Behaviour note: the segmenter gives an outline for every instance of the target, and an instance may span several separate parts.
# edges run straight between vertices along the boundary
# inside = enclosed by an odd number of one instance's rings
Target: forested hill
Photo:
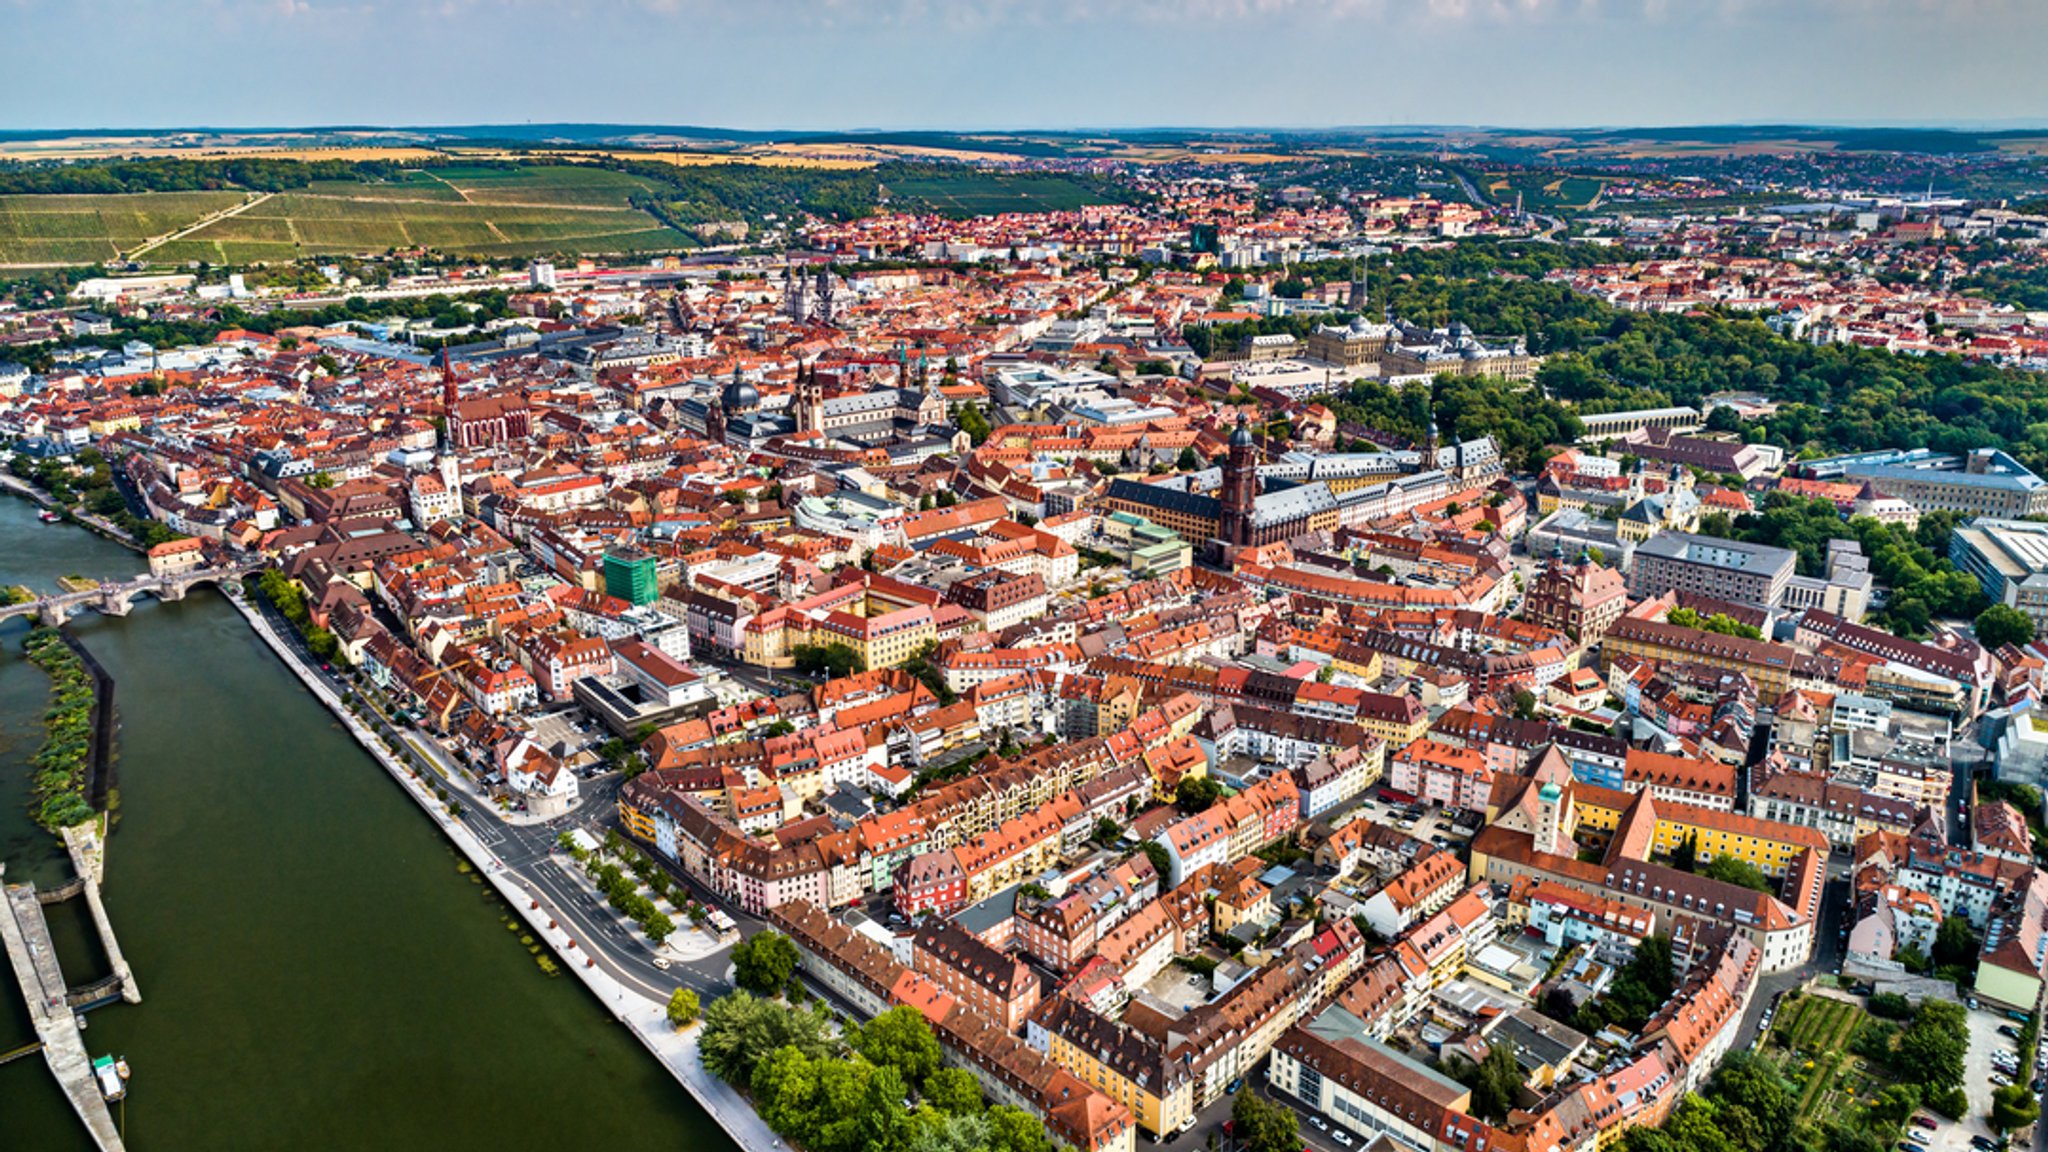
[[[1742,391],[1763,394],[1782,404],[1776,415],[1746,427],[1723,416],[1718,426],[1798,452],[1834,453],[1885,447],[1927,447],[1955,453],[1984,445],[2006,449],[2036,471],[2048,472],[2048,376],[1949,356],[1915,357],[1849,345],[1814,345],[1777,336],[1759,319],[1743,314],[1708,312],[1672,314],[1623,312],[1540,278],[1551,269],[1613,257],[1609,253],[1559,245],[1465,244],[1449,250],[1400,253],[1371,267],[1372,313],[1390,306],[1402,318],[1436,325],[1456,320],[1487,336],[1522,336],[1547,357],[1538,379],[1541,391],[1517,399],[1502,389],[1490,399],[1512,407],[1497,420],[1504,426],[1528,416],[1540,427],[1555,427],[1557,409],[1546,401],[1568,401],[1578,414],[1670,405],[1698,406],[1715,392]],[[1371,398],[1373,385],[1343,397],[1395,415],[1397,433],[1413,434],[1399,423],[1401,403]],[[1312,281],[1349,274],[1346,268],[1290,270]]]

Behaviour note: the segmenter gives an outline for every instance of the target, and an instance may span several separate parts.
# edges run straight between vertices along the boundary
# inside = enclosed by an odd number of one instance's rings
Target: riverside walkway
[[[301,660],[264,614],[231,591],[227,598],[274,653],[438,827],[527,925],[530,932],[548,945],[568,972],[577,977],[719,1124],[743,1152],[786,1152],[787,1147],[737,1091],[705,1070],[698,1053],[701,1025],[679,1031],[666,1021],[666,991],[648,988],[608,963],[596,933],[575,931],[571,914],[529,873],[507,866],[468,823],[450,813],[418,771],[398,759],[360,719],[353,715],[313,668]],[[478,820],[496,822],[496,815],[483,811]]]
[[[72,992],[64,980],[40,901],[33,884],[5,885],[5,911],[0,913],[0,936],[29,1009],[46,1062],[102,1152],[116,1152],[124,1148],[123,1140],[96,1082],[72,1001]]]

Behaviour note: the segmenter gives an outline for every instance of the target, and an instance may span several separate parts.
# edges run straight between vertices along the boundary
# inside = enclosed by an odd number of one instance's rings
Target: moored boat
[[[125,1062],[107,1054],[94,1060],[92,1067],[99,1089],[108,1101],[116,1101],[125,1097],[126,1089],[127,1067]]]

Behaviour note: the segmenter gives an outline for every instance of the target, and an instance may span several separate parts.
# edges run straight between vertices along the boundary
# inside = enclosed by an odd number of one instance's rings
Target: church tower
[[[1364,258],[1360,257],[1354,261],[1352,276],[1349,283],[1346,306],[1349,311],[1363,315],[1368,304],[1367,276]]]
[[[816,272],[815,290],[820,317],[823,324],[829,327],[834,324],[835,314],[830,270],[822,264]]]
[[[459,393],[458,385],[447,346],[441,349],[440,364],[443,389],[443,428],[444,447],[452,451],[460,447],[460,441],[456,409]]]
[[[800,433],[823,433],[823,389],[816,376],[815,365],[809,368],[799,366],[794,392],[796,430]]]
[[[1252,518],[1258,492],[1255,443],[1245,416],[1241,411],[1228,443],[1228,451],[1222,473],[1218,538],[1228,547],[1249,547],[1252,541]]]

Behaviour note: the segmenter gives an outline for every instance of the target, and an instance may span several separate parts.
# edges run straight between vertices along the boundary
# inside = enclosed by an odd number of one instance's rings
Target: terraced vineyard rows
[[[649,187],[643,178],[602,169],[569,167],[479,168],[420,170],[383,183],[324,182],[277,195],[148,252],[151,264],[279,262],[317,255],[368,253],[419,246],[480,256],[512,257],[569,250],[588,253],[664,251],[692,247],[691,240],[629,205],[628,197]],[[29,196],[0,198],[0,264],[91,263],[112,259],[148,239],[177,231],[247,198],[238,192],[87,196]]]

